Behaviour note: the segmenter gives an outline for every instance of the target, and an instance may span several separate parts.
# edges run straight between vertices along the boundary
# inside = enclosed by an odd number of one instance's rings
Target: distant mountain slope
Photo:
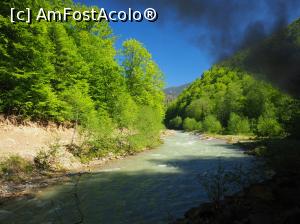
[[[175,87],[171,87],[167,88],[164,90],[165,94],[175,96],[175,97],[179,95],[179,93],[180,95],[182,91],[190,85],[191,84],[186,84],[179,86]]]
[[[166,95],[166,101],[167,103],[172,101],[182,93],[190,84],[189,82],[189,84],[185,84],[180,86],[174,87],[170,87],[165,89],[164,91]]]

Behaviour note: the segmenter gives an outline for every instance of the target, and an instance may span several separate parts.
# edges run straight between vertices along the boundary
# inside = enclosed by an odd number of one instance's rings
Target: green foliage
[[[216,117],[212,115],[209,115],[204,119],[202,128],[203,130],[204,131],[208,133],[220,133],[222,131],[222,127],[220,122],[218,121]]]
[[[158,108],[158,112],[162,115],[164,110],[162,104],[164,101],[164,93],[161,91],[164,85],[163,80],[163,76],[157,64],[152,60],[152,56],[144,47],[141,43],[134,39],[130,39],[123,43],[123,62],[124,72],[126,79],[126,83],[132,97],[138,104],[150,106],[154,108]]]
[[[283,130],[281,126],[277,120],[275,118],[271,117],[264,116],[260,116],[258,121],[257,128],[257,133],[259,136],[266,137],[277,137],[283,135]]]
[[[49,150],[47,151],[42,150],[38,152],[34,159],[34,164],[36,168],[40,171],[55,171],[60,170],[60,168],[57,162],[58,154],[58,152],[60,145],[56,144],[52,144],[54,145],[51,145]]]
[[[181,93],[176,101],[172,102],[169,106],[166,112],[166,124],[172,124],[171,119],[178,115],[185,118],[186,117],[193,118],[203,123],[203,131],[206,132],[219,132],[223,129],[232,134],[242,134],[255,133],[265,136],[274,136],[282,134],[282,132],[288,132],[297,137],[297,128],[295,124],[300,113],[298,100],[287,95],[263,81],[259,81],[255,79],[249,74],[241,70],[219,65],[216,65],[204,73],[201,78],[197,80]],[[212,121],[212,125],[204,119],[210,115],[214,116],[221,125],[221,129],[219,126],[215,129],[208,126],[215,126],[216,122]],[[271,129],[269,132],[261,130],[267,126],[261,116],[274,118],[276,122],[265,121],[270,124]],[[258,128],[257,123],[261,123]]]
[[[34,168],[33,164],[24,159],[19,156],[12,156],[7,159],[1,162],[0,165],[0,176],[6,180],[11,181],[21,181],[27,179],[29,175],[30,175]]]
[[[202,126],[201,122],[197,122],[195,119],[191,118],[189,118],[189,117],[185,119],[183,123],[183,129],[186,131],[192,131],[199,130],[199,132],[202,128]]]
[[[128,129],[132,128],[137,121],[137,116],[139,108],[139,107],[129,94],[124,93],[124,95],[121,95],[115,103],[114,108],[115,108],[112,112],[112,116],[114,120],[118,125],[119,128],[128,128]]]
[[[96,112],[94,103],[90,96],[88,94],[88,90],[86,82],[84,86],[75,85],[74,88],[66,90],[62,94],[63,103],[65,110],[60,113],[67,119],[67,120],[82,124],[84,127],[88,123],[90,119],[93,119],[93,117]]]
[[[129,137],[129,144],[130,150],[147,148],[151,148],[156,146],[160,141],[159,134],[163,127],[160,118],[159,111],[157,108],[155,109],[148,106],[145,106],[140,109],[137,119],[140,122],[136,122],[135,127],[136,133]]]
[[[247,118],[243,118],[238,115],[234,113],[231,113],[230,118],[228,122],[228,128],[227,128],[229,133],[232,134],[249,134],[250,132],[250,127],[249,122]]]
[[[82,11],[88,10],[87,6],[74,3],[70,0],[38,1],[31,0],[21,1],[16,0],[10,1],[5,0],[0,3],[0,105],[0,113],[36,120],[72,123],[75,128],[79,130],[84,139],[81,152],[75,154],[89,157],[100,156],[126,148],[130,145],[131,150],[136,150],[156,144],[164,115],[163,75],[158,66],[153,60],[151,55],[143,44],[133,39],[125,41],[121,50],[115,49],[115,38],[108,22],[94,22],[78,23],[71,21],[60,23],[53,23],[32,21],[32,24],[20,23],[12,24],[7,14],[11,7],[23,9],[27,7],[31,8],[33,12],[42,7],[49,10],[58,10],[67,7]],[[42,161],[48,156],[41,153],[36,160],[40,160],[40,166],[48,166]],[[145,131],[149,127],[149,132]]]
[[[230,133],[248,132],[248,124],[244,119],[249,118],[250,133],[256,133],[262,136],[277,136],[284,133],[294,138],[299,138],[299,113],[300,115],[299,93],[295,79],[297,75],[299,60],[298,54],[299,50],[299,26],[300,20],[298,19],[285,29],[257,45],[239,52],[232,57],[215,65],[194,82],[178,96],[177,100],[173,101],[166,111],[166,123],[176,116],[195,118],[198,121],[203,121],[206,116],[213,115],[220,121],[223,128],[227,128]],[[272,81],[296,97],[294,98],[271,85]],[[242,120],[230,115],[233,113],[240,116]],[[286,76],[283,83],[282,78],[284,73]]]
[[[205,117],[211,113],[213,106],[212,107],[212,102],[209,98],[203,97],[202,98],[192,101],[186,108],[185,116],[194,118],[199,121],[204,119]]]
[[[172,129],[180,129],[182,126],[182,118],[180,116],[176,116],[176,117],[170,120],[169,123],[168,127]]]

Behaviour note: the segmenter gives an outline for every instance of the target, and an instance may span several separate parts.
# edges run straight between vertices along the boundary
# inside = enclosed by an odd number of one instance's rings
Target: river
[[[247,164],[251,159],[235,146],[230,145],[220,140],[202,140],[197,136],[187,133],[177,132],[172,136],[165,137],[163,144],[156,149],[149,151],[121,160],[111,162],[100,168],[96,169],[90,174],[82,175],[78,181],[77,177],[71,182],[43,189],[36,193],[34,199],[22,199],[10,202],[0,209],[0,223],[28,224],[32,223],[37,224],[63,223],[70,224],[80,223],[103,224],[142,224],[146,223],[153,224],[167,223],[171,219],[182,217],[187,210],[208,200],[207,195],[199,182],[198,175],[216,168],[221,160],[224,167],[231,167],[239,163]]]

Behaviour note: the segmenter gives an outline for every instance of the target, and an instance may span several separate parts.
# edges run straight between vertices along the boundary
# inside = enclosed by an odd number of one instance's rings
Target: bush
[[[34,159],[34,163],[36,168],[40,170],[46,171],[50,170],[52,171],[59,170],[58,164],[57,162],[59,145],[57,144],[55,144],[50,146],[50,150],[48,151],[42,151],[38,152],[38,153]]]
[[[275,118],[263,116],[260,116],[258,121],[257,128],[257,135],[263,137],[277,137],[283,135],[283,130],[280,124],[279,123]]]
[[[213,133],[218,133],[222,131],[222,127],[220,122],[218,121],[216,117],[212,115],[208,115],[204,120],[203,122],[203,126],[202,128],[204,132]]]
[[[142,150],[146,148],[152,148],[156,146],[160,143],[160,132],[163,128],[163,124],[161,122],[161,116],[158,109],[156,108],[152,108],[148,106],[145,106],[141,108],[140,109],[137,120],[143,122],[137,122],[134,127],[134,132],[136,133],[128,137],[129,145],[129,150],[134,152]]]
[[[169,128],[176,129],[181,129],[182,125],[182,118],[179,116],[176,117],[170,120],[169,124]]]
[[[199,122],[198,122],[193,118],[186,118],[183,123],[183,129],[187,131],[191,131],[200,130],[202,128],[202,124]]]
[[[208,97],[200,97],[202,98],[193,101],[188,105],[185,111],[185,115],[188,117],[193,118],[199,121],[200,120],[201,120],[211,112],[213,107],[212,102]]]
[[[33,164],[19,156],[11,156],[6,160],[0,163],[0,176],[5,179],[11,181],[21,181],[27,179],[28,177],[34,169],[34,168]]]
[[[230,116],[230,118],[228,122],[228,132],[231,134],[246,134],[250,133],[250,127],[249,122],[247,118],[242,118],[238,115],[234,113],[231,113]]]
[[[228,173],[226,172],[224,167],[219,160],[217,169],[213,172],[204,172],[204,175],[199,175],[199,180],[204,190],[207,194],[208,198],[217,206],[219,206],[220,201],[224,199],[225,196],[228,192],[230,188],[228,185],[230,185]]]
[[[250,165],[244,166],[241,164],[237,164],[232,167],[227,167],[225,170],[225,164],[219,159],[217,166],[215,170],[209,170],[198,176],[200,183],[207,194],[208,198],[214,203],[216,207],[220,206],[220,202],[228,195],[232,195],[235,191],[241,191],[252,184],[257,183],[265,178],[268,172],[263,172],[264,168],[264,164],[255,163]]]

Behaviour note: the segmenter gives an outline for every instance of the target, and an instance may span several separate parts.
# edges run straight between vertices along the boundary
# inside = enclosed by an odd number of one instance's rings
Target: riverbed
[[[114,224],[133,224],[137,223],[162,224],[183,216],[186,210],[208,200],[207,194],[200,183],[199,175],[208,172],[213,172],[221,162],[224,167],[229,168],[241,164],[249,164],[253,159],[244,154],[238,147],[228,144],[224,141],[213,139],[203,139],[191,134],[176,131],[174,135],[165,137],[164,144],[157,148],[122,160],[113,161],[101,167],[95,168],[91,173],[74,177],[73,181],[43,189],[35,193],[33,198],[19,199],[8,203],[0,208],[0,223],[12,224],[27,223],[39,224],[46,223],[60,223],[73,224],[77,223]]]

